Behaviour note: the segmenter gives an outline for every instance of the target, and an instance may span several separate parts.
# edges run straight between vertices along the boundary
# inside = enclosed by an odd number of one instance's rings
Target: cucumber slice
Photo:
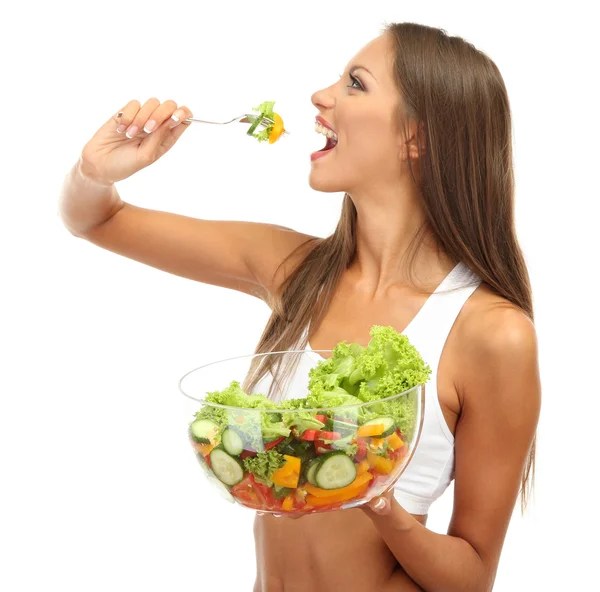
[[[358,429],[358,425],[353,423],[341,420],[335,419],[333,421],[333,427],[332,431],[341,433],[342,435],[346,435],[355,434]]]
[[[244,448],[244,444],[243,440],[241,436],[235,429],[229,426],[223,431],[222,438],[222,443],[225,451],[231,455],[240,455]]]
[[[333,449],[338,450],[344,450],[344,451],[353,445],[354,433],[340,439],[332,441],[331,445]]]
[[[257,116],[249,129],[247,133],[248,135],[252,135],[253,133],[264,117],[264,114],[261,113],[259,116]]]
[[[322,461],[322,457],[318,457],[310,461],[306,473],[306,478],[309,483],[317,487],[317,483],[315,479],[315,475],[318,468]]]
[[[388,416],[382,416],[374,418],[368,421],[363,424],[364,426],[371,425],[384,424],[384,429],[383,433],[375,437],[379,438],[386,437],[392,434],[395,430],[395,423],[393,418]]]
[[[335,489],[347,486],[355,480],[357,473],[356,466],[352,459],[342,451],[334,451],[323,456],[315,474],[316,486],[325,489]]]
[[[204,444],[209,444],[214,443],[216,437],[219,431],[219,426],[212,421],[205,419],[199,419],[191,423],[190,428],[191,435],[196,442]]]
[[[242,462],[228,454],[222,447],[214,447],[210,454],[211,467],[215,476],[224,484],[230,486],[237,484],[243,479],[244,473]]]

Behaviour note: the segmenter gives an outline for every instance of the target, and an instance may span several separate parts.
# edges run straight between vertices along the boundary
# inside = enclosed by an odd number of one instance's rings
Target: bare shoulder
[[[482,284],[465,303],[464,314],[460,314],[459,332],[461,339],[461,344],[465,347],[489,352],[504,346],[521,344],[521,347],[531,344],[531,340],[535,338],[535,327],[533,323],[522,309],[505,298],[499,295],[486,285]]]
[[[498,372],[528,366],[530,371],[537,372],[537,336],[534,324],[522,309],[496,293],[483,283],[466,302],[457,327],[456,341],[463,363],[459,372],[455,378],[455,385],[459,394],[469,390],[469,385],[480,385],[483,381],[483,375],[489,376]]]

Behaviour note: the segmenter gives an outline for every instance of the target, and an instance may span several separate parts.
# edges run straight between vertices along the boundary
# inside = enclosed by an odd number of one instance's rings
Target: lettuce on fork
[[[262,103],[257,107],[252,108],[254,111],[258,111],[265,117],[274,122],[275,118],[273,110],[275,101],[267,101]],[[273,125],[269,125],[264,129],[257,132],[253,132],[250,134],[260,142],[268,141],[272,130],[273,130]]]

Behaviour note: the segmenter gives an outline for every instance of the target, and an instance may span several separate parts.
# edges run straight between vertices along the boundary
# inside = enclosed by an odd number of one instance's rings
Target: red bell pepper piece
[[[250,456],[253,457],[257,455],[257,452],[248,450],[244,450],[240,455],[240,459],[244,460],[243,459]]]
[[[337,432],[319,431],[318,437],[325,440],[334,440],[341,439],[342,435],[341,433]]]
[[[256,481],[253,474],[250,474],[250,478],[252,483],[252,487],[256,493],[258,499],[261,506],[267,509],[273,509],[276,505],[276,499],[273,492],[271,488],[263,484]]]
[[[249,474],[240,482],[232,487],[230,491],[231,495],[241,503],[254,508],[260,509],[261,505],[252,481],[251,474]]]
[[[319,433],[319,430],[312,429],[308,429],[303,432],[301,439],[307,441],[314,441]]]
[[[319,439],[315,439],[314,441],[315,449],[316,454],[319,455],[325,454],[333,449],[331,445],[329,443],[325,443],[323,440]]]
[[[368,448],[366,440],[362,438],[357,438],[357,452],[354,458],[354,462],[360,462],[366,458]]]
[[[327,423],[327,417],[326,415],[318,414],[314,417],[318,420],[325,424]]]
[[[266,451],[272,448],[278,444],[286,438],[283,436],[279,437],[281,438],[277,438],[277,439],[270,442],[264,446],[264,450]]]

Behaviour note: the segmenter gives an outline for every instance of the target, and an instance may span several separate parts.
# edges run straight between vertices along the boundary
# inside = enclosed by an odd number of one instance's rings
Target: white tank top
[[[440,497],[454,478],[454,438],[447,425],[440,405],[437,390],[437,374],[440,357],[450,331],[463,305],[480,284],[482,280],[460,261],[436,289],[403,332],[420,353],[433,372],[425,388],[425,405],[422,432],[412,460],[394,486],[394,495],[398,501],[409,513],[419,515],[427,514],[431,503]],[[286,398],[306,397],[308,390],[308,370],[324,358],[312,350],[307,338],[309,331],[307,326],[298,342],[297,350],[305,348],[310,353],[302,357],[286,388]],[[267,393],[271,378],[270,374],[259,381],[251,393]],[[452,292],[440,293],[454,288],[459,288]]]

